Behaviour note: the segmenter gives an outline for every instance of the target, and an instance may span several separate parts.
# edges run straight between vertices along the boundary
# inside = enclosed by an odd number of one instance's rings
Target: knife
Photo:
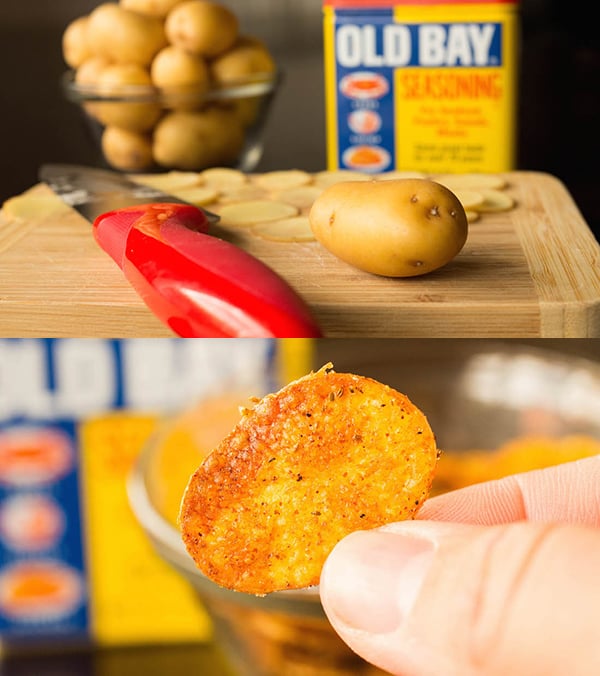
[[[160,191],[140,184],[115,172],[67,164],[47,164],[40,167],[39,176],[62,200],[92,223],[95,240],[114,260],[150,310],[177,335],[183,337],[320,337],[322,333],[305,302],[290,285],[265,264],[247,252],[220,238],[208,234],[211,225],[218,221],[218,216]]]

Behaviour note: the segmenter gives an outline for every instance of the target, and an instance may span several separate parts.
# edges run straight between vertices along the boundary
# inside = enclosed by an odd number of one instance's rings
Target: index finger
[[[600,455],[598,455],[545,469],[512,475],[501,479],[473,485],[431,498],[424,503],[416,518],[439,521],[448,521],[484,525],[491,525],[524,520],[542,522],[576,523],[600,527]]]

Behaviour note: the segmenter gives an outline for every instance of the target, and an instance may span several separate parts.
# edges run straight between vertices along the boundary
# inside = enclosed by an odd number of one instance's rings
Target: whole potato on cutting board
[[[315,201],[310,212],[310,224],[315,237],[330,251],[344,261],[367,272],[390,277],[410,277],[424,274],[440,268],[454,258],[462,249],[467,239],[468,225],[464,208],[458,198],[446,187],[428,179],[398,179],[386,181],[354,181],[338,183],[326,189]]]

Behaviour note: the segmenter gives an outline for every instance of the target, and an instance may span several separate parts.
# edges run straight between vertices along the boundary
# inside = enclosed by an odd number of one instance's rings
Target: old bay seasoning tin
[[[323,5],[326,102],[327,161],[329,170],[346,169],[372,173],[393,170],[410,170],[428,172],[500,172],[515,169],[518,0],[325,0]]]

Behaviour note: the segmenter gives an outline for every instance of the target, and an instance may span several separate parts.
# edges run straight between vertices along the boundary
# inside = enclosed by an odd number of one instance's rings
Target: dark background
[[[600,239],[599,179],[600,51],[595,20],[591,17],[593,3],[575,5],[564,0],[521,0],[522,35],[520,53],[518,169],[550,172],[565,183],[596,236]],[[0,152],[0,201],[37,183],[37,167],[49,161],[95,163],[98,159],[76,107],[64,99],[58,82],[65,68],[61,53],[61,36],[68,22],[92,10],[100,0],[3,0],[0,4]],[[270,116],[264,155],[257,170],[296,168],[315,171],[325,168],[325,137],[321,0],[230,0],[226,3],[237,13],[246,32],[259,35],[268,42],[286,76]]]

